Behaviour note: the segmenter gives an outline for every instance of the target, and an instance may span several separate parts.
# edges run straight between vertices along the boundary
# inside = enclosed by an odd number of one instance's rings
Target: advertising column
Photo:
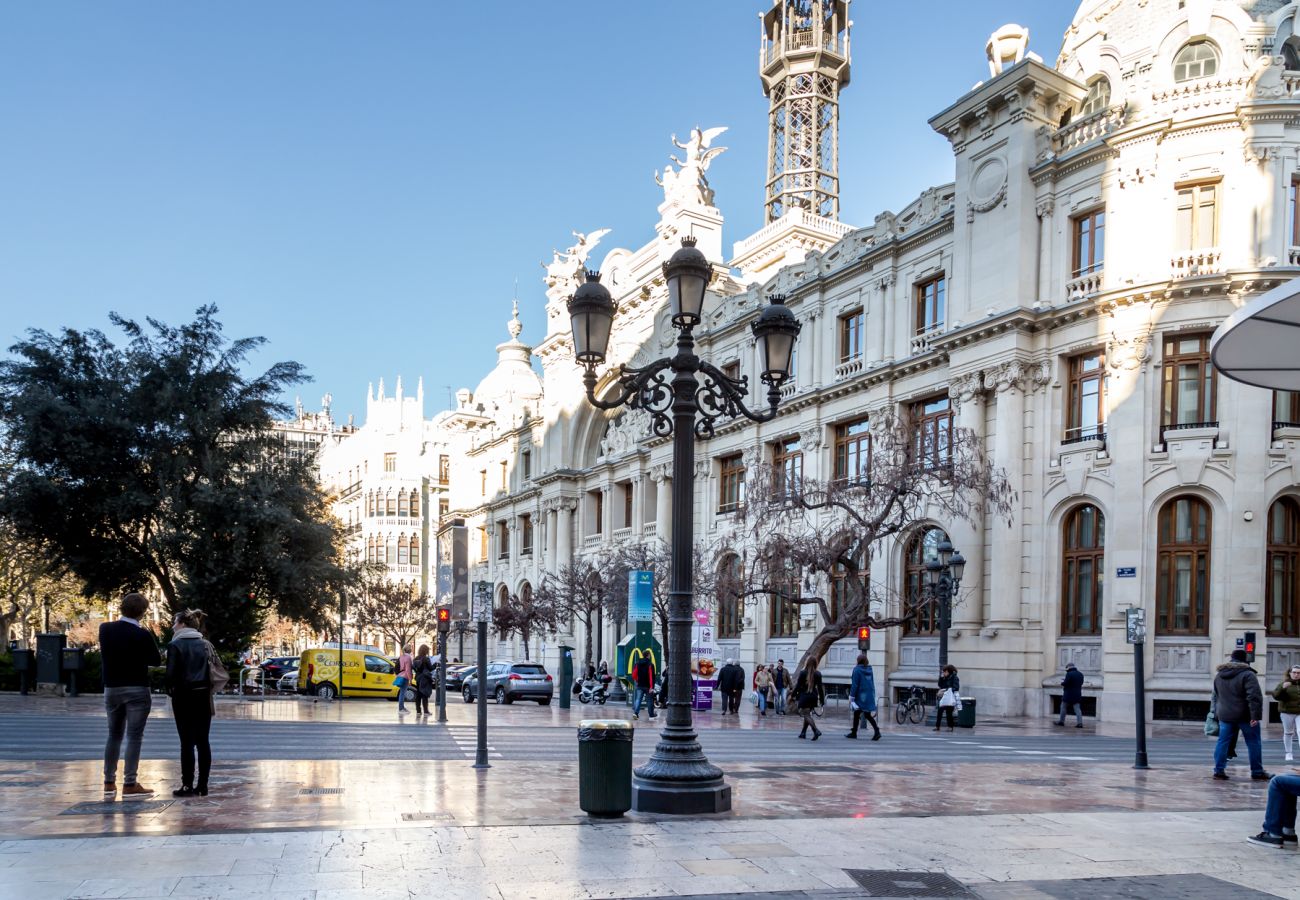
[[[715,676],[717,669],[716,660],[715,633],[710,612],[706,609],[697,609],[692,633],[691,670],[693,678],[693,708],[697,710],[711,710],[713,693],[717,683]]]

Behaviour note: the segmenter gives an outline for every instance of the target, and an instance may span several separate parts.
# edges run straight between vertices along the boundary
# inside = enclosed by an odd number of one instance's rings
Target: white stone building
[[[609,363],[642,364],[668,352],[672,341],[660,264],[692,232],[717,271],[698,333],[700,355],[757,381],[749,326],[768,294],[780,291],[803,324],[794,381],[783,389],[782,415],[763,426],[740,421],[699,446],[695,468],[696,534],[704,539],[729,529],[736,473],[756,459],[796,461],[809,477],[831,478],[857,448],[862,421],[892,409],[940,433],[954,423],[976,430],[1019,495],[1012,524],[929,521],[873,558],[872,577],[905,597],[940,529],[969,560],[951,635],[951,658],[983,713],[1040,715],[1050,708],[1067,661],[1085,671],[1090,710],[1112,721],[1133,717],[1133,655],[1123,636],[1126,608],[1145,607],[1151,636],[1145,678],[1149,717],[1203,717],[1213,670],[1247,630],[1260,634],[1260,670],[1270,679],[1300,655],[1300,400],[1218,379],[1208,363],[1208,335],[1241,302],[1300,273],[1300,35],[1293,35],[1298,4],[1274,0],[1089,0],[1078,9],[1053,68],[1030,52],[1023,28],[1003,27],[987,42],[991,76],[928,120],[953,145],[954,181],[920,190],[916,201],[859,229],[838,221],[838,111],[813,115],[837,127],[809,135],[807,111],[831,107],[850,77],[846,3],[776,1],[765,19],[761,70],[772,132],[765,190],[746,201],[766,204],[768,224],[724,254],[721,213],[706,178],[720,130],[695,131],[660,180],[665,193],[651,241],[606,252],[599,269],[617,304]],[[564,563],[614,542],[668,537],[670,444],[647,435],[643,416],[596,411],[584,399],[564,305],[602,232],[585,235],[547,267],[547,332],[536,348],[543,376],[536,385],[516,332],[501,359],[516,387],[495,410],[462,392],[450,512],[471,527],[472,579],[490,579],[499,594],[527,590]],[[762,601],[717,610],[722,652],[745,663],[796,659],[819,623]],[[872,652],[885,691],[935,679],[938,646],[932,620],[878,641]],[[845,681],[857,648],[845,640],[824,662],[829,681]]]

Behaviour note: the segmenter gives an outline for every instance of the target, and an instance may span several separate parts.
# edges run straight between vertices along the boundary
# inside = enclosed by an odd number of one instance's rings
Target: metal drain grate
[[[853,870],[845,869],[846,873],[863,889],[868,897],[911,898],[971,898],[976,897],[965,886],[946,874],[927,872],[887,870]]]
[[[126,816],[144,813],[155,813],[165,809],[171,805],[173,801],[156,801],[129,800],[125,801],[82,802],[66,809],[58,815],[65,816],[92,815],[122,815]]]
[[[344,788],[304,788],[299,791],[300,796],[338,795],[343,793]]]
[[[410,812],[402,814],[401,818],[405,821],[440,822],[445,822],[450,823],[455,821],[454,816],[448,813],[426,812]]]

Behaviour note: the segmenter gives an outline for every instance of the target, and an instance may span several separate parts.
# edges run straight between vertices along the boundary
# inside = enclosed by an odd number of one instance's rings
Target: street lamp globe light
[[[697,240],[692,236],[682,237],[681,246],[662,267],[667,285],[672,324],[679,328],[693,328],[701,319],[706,290],[713,274],[713,268],[703,253],[696,248]]]
[[[580,285],[568,302],[576,358],[578,363],[589,368],[602,364],[606,357],[615,309],[615,305],[609,292],[600,282],[600,273],[588,270],[584,284]]]
[[[925,566],[929,585],[933,588],[939,585],[942,575],[944,567],[942,563],[936,558],[931,557],[926,563]]]
[[[945,568],[949,566],[954,550],[952,543],[946,536],[938,544],[936,548],[937,557],[941,567]]]
[[[952,575],[953,582],[961,582],[966,561],[960,552],[956,550],[953,554],[949,562]]]
[[[791,370],[795,341],[802,327],[792,312],[785,304],[785,295],[777,294],[770,297],[770,302],[751,326],[759,351],[762,366],[761,381],[778,389],[792,374]]]

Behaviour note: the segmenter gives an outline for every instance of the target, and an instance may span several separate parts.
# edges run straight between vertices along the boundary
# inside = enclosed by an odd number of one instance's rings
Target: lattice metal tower
[[[768,160],[765,221],[773,222],[795,208],[836,221],[839,215],[838,142],[838,98],[840,90],[849,84],[850,68],[848,0],[774,0],[772,8],[762,17],[760,73],[765,95],[770,99]]]

